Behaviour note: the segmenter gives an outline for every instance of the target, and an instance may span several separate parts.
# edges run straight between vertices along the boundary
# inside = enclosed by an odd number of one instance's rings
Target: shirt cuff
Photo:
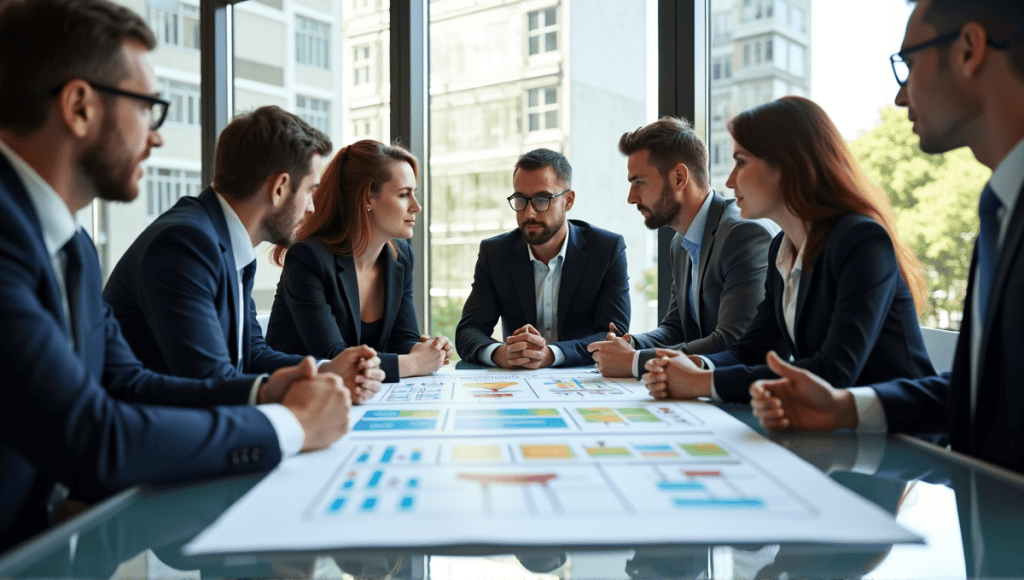
[[[328,363],[332,359],[322,359],[317,361],[317,370],[320,371],[320,369],[324,364]]]
[[[291,411],[282,405],[278,404],[264,404],[255,407],[265,415],[272,425],[277,436],[280,447],[282,458],[294,456],[301,451],[304,440],[304,431],[302,425]]]
[[[883,406],[875,390],[869,387],[851,387],[847,390],[853,395],[858,418],[858,424],[855,430],[860,433],[887,433],[887,423]]]
[[[855,461],[851,471],[864,474],[873,475],[877,473],[885,450],[886,440],[885,436],[874,434],[858,434],[857,439],[857,452]]]
[[[639,378],[642,374],[639,368],[639,363],[640,351],[635,349],[632,361],[632,373],[634,377]]]
[[[553,345],[548,345],[552,352],[554,356],[554,360],[551,366],[557,367],[565,363],[566,358],[561,348],[557,346]]]
[[[265,381],[271,375],[267,374],[260,374],[254,381],[250,393],[247,405],[254,406],[258,404],[259,389]]]
[[[713,370],[716,368],[713,362],[705,356],[698,355],[698,357],[703,363],[705,369],[712,371],[711,380],[711,399],[716,402],[723,402],[723,399],[719,396],[715,387]]]
[[[492,360],[492,356],[495,350],[501,346],[501,343],[493,343],[478,350],[478,362],[484,366],[497,367],[498,365]]]

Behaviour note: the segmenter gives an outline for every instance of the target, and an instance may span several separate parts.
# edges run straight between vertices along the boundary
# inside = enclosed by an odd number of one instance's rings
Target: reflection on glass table
[[[245,554],[218,558],[182,557],[180,548],[261,479],[257,476],[224,479],[199,485],[132,489],[0,557],[0,578],[65,578],[160,577],[169,574],[182,578],[461,578],[567,578],[580,579],[649,578],[1024,578],[1024,561],[1019,556],[1024,537],[1024,486],[1008,477],[1000,477],[944,454],[927,451],[901,437],[836,434],[775,434],[773,439],[850,489],[894,514],[900,523],[925,537],[925,543],[878,547],[776,544],[725,546],[623,546],[621,550],[590,551],[577,546],[553,546],[543,549],[503,546],[466,553],[407,554],[400,551],[365,553],[340,551],[332,553]],[[121,566],[142,554],[151,562],[137,574]],[[749,411],[739,407],[728,411],[750,423]]]

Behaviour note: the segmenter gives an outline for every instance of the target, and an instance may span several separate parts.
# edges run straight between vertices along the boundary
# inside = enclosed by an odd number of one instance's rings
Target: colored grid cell
[[[690,444],[680,444],[680,447],[690,455],[698,457],[714,457],[727,456],[729,455],[727,451],[715,443],[694,443]]]
[[[544,408],[500,408],[498,409],[464,409],[457,412],[457,417],[502,417],[559,416],[558,409]]]
[[[343,507],[346,501],[346,497],[339,497],[333,500],[328,509],[328,514],[335,514],[339,512]]]
[[[525,444],[520,446],[522,452],[525,459],[574,459],[575,455],[569,445],[561,444]]]
[[[364,418],[357,422],[353,429],[355,431],[372,431],[395,430],[432,430],[436,425],[436,419],[402,419],[386,420],[382,419],[368,420]]]
[[[493,430],[548,429],[553,428],[564,429],[568,427],[565,421],[559,417],[497,417],[485,418],[472,418],[456,419],[455,428],[459,430],[476,430],[480,429]]]
[[[679,453],[672,448],[669,444],[633,444],[634,449],[641,454],[642,457],[647,458],[674,458],[679,456]]]
[[[601,423],[605,424],[614,423],[624,423],[625,421],[610,408],[579,408],[577,411],[587,423]]]
[[[632,457],[632,453],[625,447],[620,446],[618,447],[608,447],[600,446],[598,447],[587,447],[585,448],[588,454],[593,457]]]
[[[360,508],[361,511],[368,512],[372,511],[375,509],[377,502],[377,497],[370,497],[365,499]]]
[[[382,456],[380,462],[385,464],[390,462],[394,456],[396,449],[394,446],[387,447]]]
[[[501,448],[497,445],[475,445],[466,444],[462,445],[457,445],[453,448],[452,459],[458,461],[499,461],[502,459]]]
[[[378,486],[383,476],[383,471],[376,471],[368,482],[366,486],[367,489],[371,489]]]
[[[661,420],[647,409],[642,407],[619,408],[618,411],[624,415],[629,421],[634,422],[648,423],[663,422]]]
[[[698,482],[682,481],[660,481],[656,483],[658,490],[667,491],[699,491],[704,489],[704,485]]]
[[[406,496],[401,499],[399,506],[399,511],[411,511],[414,506],[414,498],[411,496]]]

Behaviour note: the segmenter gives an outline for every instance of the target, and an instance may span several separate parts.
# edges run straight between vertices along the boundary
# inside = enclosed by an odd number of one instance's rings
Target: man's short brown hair
[[[324,133],[314,128],[297,116],[276,106],[265,106],[241,115],[232,120],[219,136],[215,153],[213,186],[218,192],[237,200],[244,200],[255,194],[268,177],[286,172],[290,177],[292,190],[296,190],[300,181],[310,172],[313,154],[327,156],[332,150],[331,140]]]
[[[686,164],[694,183],[705,190],[709,187],[707,166],[708,160],[707,150],[704,143],[696,134],[691,123],[681,118],[666,116],[651,124],[623,134],[619,142],[619,149],[621,153],[628,156],[643,150],[649,151],[651,165],[655,166],[662,175],[666,175],[670,169],[680,163]]]
[[[104,0],[4,0],[0,5],[0,115],[0,126],[23,134],[38,129],[46,120],[50,100],[58,89],[71,80],[79,78],[98,83],[116,86],[128,76],[129,71],[122,52],[123,43],[130,39],[139,42],[151,51],[157,45],[153,33],[140,16],[128,9]]]

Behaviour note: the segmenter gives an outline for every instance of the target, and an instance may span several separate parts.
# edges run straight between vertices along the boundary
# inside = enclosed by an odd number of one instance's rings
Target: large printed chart
[[[883,544],[920,540],[897,525],[891,515],[843,488],[818,471],[712,405],[698,402],[666,402],[649,399],[642,385],[632,380],[607,381],[592,373],[481,374],[451,373],[389,385],[371,403],[353,409],[351,433],[328,450],[287,460],[184,549],[187,554],[380,548],[473,549],[482,546],[614,546],[648,544],[785,542]]]

